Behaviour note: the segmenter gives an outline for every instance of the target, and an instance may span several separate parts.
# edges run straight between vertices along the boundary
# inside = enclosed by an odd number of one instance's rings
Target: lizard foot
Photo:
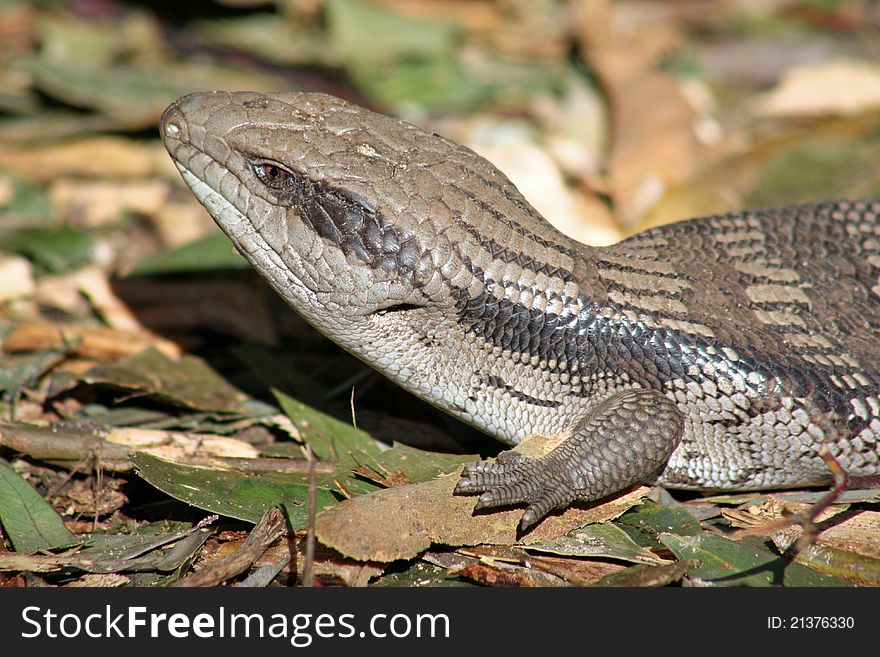
[[[504,506],[526,502],[528,506],[521,519],[520,530],[525,531],[535,524],[555,508],[564,508],[577,499],[577,493],[568,482],[564,481],[563,473],[553,471],[547,468],[548,464],[545,460],[530,458],[513,451],[501,452],[495,462],[483,461],[466,465],[454,491],[459,494],[481,493],[474,510]]]
[[[530,458],[513,451],[502,452],[495,462],[482,461],[465,466],[454,491],[459,494],[481,494],[474,510],[521,503],[528,503],[519,527],[524,532],[554,509],[566,507],[575,501],[594,501],[608,496],[637,483],[653,480],[680,441],[683,431],[683,416],[674,403],[659,392],[640,389],[630,389],[618,392],[599,402],[573,429],[570,436],[551,452],[540,458]]]

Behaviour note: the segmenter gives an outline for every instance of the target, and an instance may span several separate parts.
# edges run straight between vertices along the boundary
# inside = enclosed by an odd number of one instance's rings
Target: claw
[[[522,515],[519,525],[520,531],[524,533],[537,523],[541,519],[530,506]]]
[[[458,481],[455,486],[454,491],[455,494],[465,494],[473,492],[476,492],[475,484],[471,479],[465,478],[463,474],[462,476]]]
[[[525,502],[529,504],[520,521],[520,529],[524,532],[536,524],[553,509],[559,506],[564,506],[573,499],[573,493],[567,488],[559,488],[553,477],[543,476],[536,476],[535,467],[536,461],[523,456],[516,452],[509,451],[501,453],[495,462],[482,461],[466,465],[463,469],[461,477],[455,487],[455,492],[459,494],[481,493],[474,507],[474,511],[517,504]]]
[[[477,502],[474,507],[474,511],[478,511],[485,508],[490,508],[498,505],[492,492],[493,491],[486,491],[481,494]]]
[[[530,504],[524,512],[520,522],[520,529],[524,532],[541,520],[552,510],[558,506],[565,506],[569,500],[557,491],[544,492],[542,496]],[[561,501],[564,497],[567,501],[565,502]]]

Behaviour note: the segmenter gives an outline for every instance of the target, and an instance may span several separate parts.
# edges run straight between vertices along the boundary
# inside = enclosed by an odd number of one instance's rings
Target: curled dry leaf
[[[519,536],[518,527],[524,508],[516,507],[474,514],[475,496],[454,496],[453,491],[460,475],[458,470],[429,481],[413,485],[399,486],[346,500],[320,514],[316,524],[316,534],[322,543],[335,549],[344,555],[358,560],[385,562],[414,557],[434,544],[454,546],[486,544],[504,545],[549,540],[563,535],[574,528],[615,518],[639,502],[649,489],[640,487],[607,503],[589,507],[571,507],[560,513],[550,515],[525,535]],[[561,441],[560,437],[531,436],[522,442],[515,450],[530,456],[546,454]]]
[[[72,516],[94,518],[108,515],[117,511],[128,501],[127,496],[122,492],[123,480],[104,477],[99,485],[89,479],[72,479],[55,497],[50,500],[57,508],[63,508],[65,515]],[[66,525],[71,531],[77,532],[69,521]],[[89,527],[84,531],[92,531],[94,527]]]
[[[832,507],[836,513],[822,515],[818,523],[819,532],[814,544],[818,549],[828,548],[845,552],[844,559],[852,557],[853,553],[873,559],[880,559],[880,545],[877,541],[878,532],[880,532],[880,512],[872,511],[844,510]],[[796,524],[771,535],[774,541],[782,549],[789,546],[802,535],[804,529]],[[804,509],[809,505],[802,505]]]

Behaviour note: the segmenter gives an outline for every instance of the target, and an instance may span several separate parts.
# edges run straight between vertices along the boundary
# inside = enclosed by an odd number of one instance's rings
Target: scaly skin
[[[592,248],[572,240],[551,227],[489,162],[451,141],[330,96],[309,93],[263,94],[243,92],[192,94],[171,105],[161,120],[165,145],[191,189],[248,261],[314,327],[412,393],[511,445],[532,433],[566,434],[567,440],[544,459],[532,460],[505,452],[495,463],[481,462],[466,468],[457,491],[481,494],[479,507],[528,502],[523,527],[574,501],[600,499],[642,481],[693,489],[760,489],[826,483],[831,477],[818,452],[823,445],[852,476],[880,473],[880,201],[842,202],[781,207],[696,219],[644,232],[609,248]]]

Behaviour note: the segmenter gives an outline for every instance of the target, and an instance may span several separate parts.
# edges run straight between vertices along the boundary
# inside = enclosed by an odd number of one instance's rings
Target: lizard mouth
[[[403,314],[411,311],[423,309],[425,306],[409,303],[397,303],[392,305],[377,309],[371,314],[378,316],[385,316],[395,314]]]
[[[238,208],[219,191],[201,178],[175,157],[175,164],[183,179],[199,202],[203,205],[217,224],[230,239],[238,252],[259,271],[263,271],[264,265],[259,259],[257,254],[272,254],[281,259],[278,254]],[[320,293],[319,286],[305,275],[298,275],[295,280],[307,296],[316,299]],[[307,268],[299,268],[303,274],[307,273]],[[290,267],[284,268],[290,273]]]

